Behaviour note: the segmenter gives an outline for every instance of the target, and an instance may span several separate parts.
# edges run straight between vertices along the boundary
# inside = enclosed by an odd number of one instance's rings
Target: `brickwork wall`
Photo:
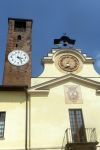
[[[26,30],[22,30],[18,29],[18,30],[16,29],[15,31],[14,27],[15,21],[16,20],[12,19],[10,21],[9,19],[8,26],[8,34],[6,50],[5,59],[4,71],[3,80],[3,85],[12,85],[16,86],[17,85],[19,86],[26,85],[30,86],[31,79],[32,65],[32,60],[31,56],[32,50],[32,37],[31,39],[32,33],[32,21],[30,20],[23,20],[26,21]],[[22,50],[27,53],[28,53],[30,59],[28,63],[23,66],[15,66],[9,63],[8,58],[8,54],[12,51],[17,49]],[[18,36],[21,36],[21,40],[18,39]]]

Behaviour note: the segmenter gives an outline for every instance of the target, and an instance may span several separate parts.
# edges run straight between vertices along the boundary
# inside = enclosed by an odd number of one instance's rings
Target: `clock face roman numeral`
[[[16,50],[12,51],[10,54],[9,52],[8,59],[9,61],[12,65],[19,66],[25,65],[29,60],[29,58],[28,54],[21,50]]]

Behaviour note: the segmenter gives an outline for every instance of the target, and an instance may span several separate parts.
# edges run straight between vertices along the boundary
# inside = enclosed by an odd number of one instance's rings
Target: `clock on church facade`
[[[31,82],[32,62],[31,56],[32,50],[32,37],[31,39],[32,33],[32,20],[28,19],[21,19],[9,18],[8,21],[8,35],[6,51],[5,56],[4,72],[3,77],[3,85],[10,86],[30,86]]]

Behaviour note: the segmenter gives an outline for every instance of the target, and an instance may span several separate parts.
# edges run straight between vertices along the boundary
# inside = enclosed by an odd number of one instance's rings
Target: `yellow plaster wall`
[[[5,129],[4,138],[0,140],[0,149],[5,149],[24,148],[25,144],[25,98],[26,100],[25,95],[23,92],[17,92],[11,91],[13,92],[0,92],[0,111],[4,111],[6,112],[5,125]]]
[[[30,144],[32,148],[36,148],[47,147],[45,148],[54,147],[58,147],[62,145],[63,137],[64,137],[64,133],[67,128],[70,128],[69,115],[68,109],[73,108],[78,109],[76,108],[82,109],[84,119],[85,127],[88,128],[96,128],[97,133],[98,141],[100,141],[100,121],[98,118],[98,114],[100,114],[100,108],[99,110],[100,102],[100,96],[96,96],[96,92],[95,89],[81,85],[82,97],[83,103],[81,104],[65,104],[64,85],[60,85],[56,87],[52,87],[49,93],[49,95],[42,95],[38,93],[38,97],[35,95],[31,95],[30,103],[31,109],[31,129]],[[65,83],[69,85],[73,84],[76,85],[75,83],[68,82],[70,83]]]
[[[44,65],[44,69],[41,75],[37,78],[32,78],[31,81],[31,86],[33,86],[44,82],[57,78],[55,77],[60,77],[68,74],[67,72],[65,73],[62,72],[57,69],[54,63],[52,64],[46,64]],[[76,74],[76,75],[84,77],[88,77],[88,78],[93,80],[96,81],[100,82],[100,76],[94,69],[93,64],[84,64],[82,70]]]
[[[52,64],[44,64],[44,69],[40,76],[38,77],[57,77],[62,76],[68,74],[66,73],[68,72],[64,73],[58,70],[54,63]],[[93,64],[84,64],[82,69],[81,69],[79,73],[76,74],[84,77],[100,77],[100,76],[95,70],[93,66]]]

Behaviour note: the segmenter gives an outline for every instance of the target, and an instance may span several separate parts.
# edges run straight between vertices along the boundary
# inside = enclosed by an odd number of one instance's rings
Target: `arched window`
[[[22,40],[21,39],[21,35],[18,35],[17,38],[18,41]]]
[[[16,44],[16,47],[18,47],[18,44]]]

